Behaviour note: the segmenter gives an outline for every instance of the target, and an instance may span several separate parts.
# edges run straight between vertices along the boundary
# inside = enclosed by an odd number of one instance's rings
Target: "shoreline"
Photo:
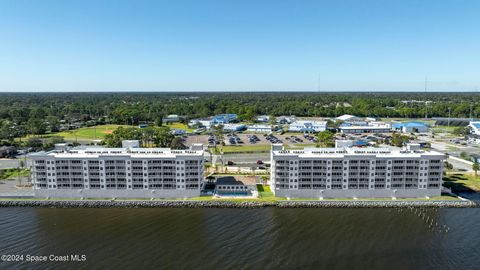
[[[478,208],[480,205],[470,200],[454,201],[297,201],[253,202],[217,201],[170,201],[164,200],[160,201],[138,200],[124,201],[118,200],[114,201],[100,200],[24,200],[4,200],[0,202],[0,208],[15,207],[54,208],[241,208],[248,209],[272,207],[277,208]]]

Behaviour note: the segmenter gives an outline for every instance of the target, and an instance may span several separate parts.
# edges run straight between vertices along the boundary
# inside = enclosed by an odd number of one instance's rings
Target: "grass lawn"
[[[20,176],[21,177],[28,177],[30,174],[30,170],[28,169],[18,169],[15,168],[11,169],[6,169],[0,170],[0,179],[14,179]]]
[[[480,192],[480,176],[476,176],[473,174],[469,174],[451,173],[453,174],[449,174],[443,178],[444,182],[444,186],[448,187],[455,191],[473,191]]]
[[[324,198],[323,201],[426,201],[445,200],[460,200],[459,198],[447,195],[441,195],[443,196],[439,196],[431,197],[428,199],[424,197],[418,198],[396,198],[396,200],[392,200],[392,198],[391,197],[383,198],[359,198],[355,199],[351,198]],[[320,199],[318,198],[292,198],[291,201],[317,201]]]
[[[432,128],[432,132],[433,131],[437,133],[453,133],[453,131],[457,128],[459,128],[456,126],[436,126]]]
[[[232,146],[228,145],[230,146],[224,146],[218,147],[219,151],[226,153],[243,152],[269,152],[271,149],[271,145],[248,145],[236,146]]]
[[[178,122],[175,122],[170,124],[165,124],[163,125],[172,129],[179,129],[186,130],[186,132],[193,132],[194,129],[188,127],[188,125]]]
[[[55,136],[65,137],[63,138],[68,141],[73,141],[77,140],[82,141],[91,141],[96,139],[103,140],[107,134],[111,134],[113,131],[119,127],[134,127],[129,125],[118,125],[113,124],[109,125],[101,125],[89,127],[85,127],[77,129],[48,134],[39,136],[45,138]],[[194,131],[186,125],[181,123],[173,123],[170,125],[164,125],[172,129],[183,129],[189,132]],[[31,135],[22,138],[22,140],[28,139]]]
[[[259,194],[259,198],[263,200],[269,201],[273,201],[277,200],[277,199],[274,194],[271,190],[269,185],[265,185],[257,184],[257,189]]]
[[[111,134],[113,131],[119,127],[130,127],[132,126],[120,125],[99,125],[97,126],[80,128],[78,129],[66,131],[51,134],[48,136],[61,136],[68,140],[76,139],[81,140],[86,140],[103,139],[107,134]]]
[[[106,135],[111,133],[119,127],[133,127],[128,125],[115,125],[101,125],[70,130],[47,134],[37,136],[41,138],[46,138],[56,136],[64,137],[65,140],[70,141],[75,141],[75,139],[82,141],[91,141],[95,139],[103,139]],[[33,136],[31,134],[21,138],[21,140],[25,140]],[[15,139],[20,140],[20,137]]]

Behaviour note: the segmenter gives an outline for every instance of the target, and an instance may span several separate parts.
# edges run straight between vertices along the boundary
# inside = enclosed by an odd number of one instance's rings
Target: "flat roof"
[[[157,157],[162,158],[173,158],[177,156],[203,156],[204,150],[175,150],[168,148],[115,148],[93,147],[81,148],[75,148],[65,151],[55,151],[46,152],[44,151],[30,154],[29,156],[34,158],[37,157],[41,157],[70,158],[88,158],[111,157],[125,157],[127,156],[137,158],[153,158]]]
[[[389,129],[392,127],[389,125],[385,125],[381,126],[341,126],[340,129],[354,129],[352,130],[360,129],[364,129],[362,130],[369,129]]]
[[[272,151],[274,156],[289,156],[310,157],[315,158],[313,157],[339,158],[347,156],[365,156],[388,157],[396,157],[405,158],[409,157],[414,158],[419,158],[423,156],[446,156],[442,153],[434,151],[414,150],[393,150],[389,148],[380,148],[368,147],[366,148],[306,148],[302,150],[278,150]]]

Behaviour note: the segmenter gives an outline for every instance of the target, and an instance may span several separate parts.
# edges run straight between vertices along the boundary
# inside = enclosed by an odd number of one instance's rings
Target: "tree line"
[[[345,114],[369,117],[402,117],[413,118],[434,117],[476,117],[480,112],[479,93],[381,93],[377,92],[369,93],[364,92],[346,93],[285,92],[279,93],[265,92],[263,93],[0,93],[0,140],[10,140],[30,134],[45,134],[80,125],[84,126],[102,124],[122,124],[137,125],[143,123],[153,123],[160,124],[162,119],[169,114],[182,115],[185,122],[192,118],[205,117],[222,113],[237,113],[241,120],[253,120],[256,115],[266,115],[277,116],[284,115],[334,117]]]

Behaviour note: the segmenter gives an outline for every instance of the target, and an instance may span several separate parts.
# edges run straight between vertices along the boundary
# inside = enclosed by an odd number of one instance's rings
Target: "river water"
[[[480,209],[433,209],[421,210],[375,209],[280,209],[274,208],[252,209],[59,209],[37,208],[2,208],[0,212],[0,255],[12,254],[23,255],[23,259],[17,262],[0,262],[0,269],[190,269],[480,269]],[[26,262],[27,255],[44,256],[69,256],[73,254],[86,255],[86,261],[64,262],[51,261],[41,262]]]

